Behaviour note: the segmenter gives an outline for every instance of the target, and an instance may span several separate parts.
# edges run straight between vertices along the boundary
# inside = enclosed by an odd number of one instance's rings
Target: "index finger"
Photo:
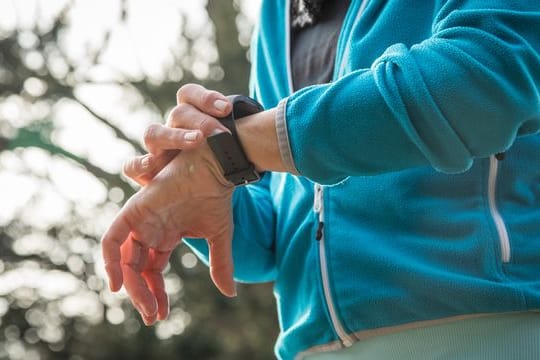
[[[177,103],[187,103],[197,108],[202,112],[215,117],[223,117],[229,114],[232,109],[232,105],[226,96],[216,91],[209,90],[202,86],[197,84],[186,84],[179,89],[177,93]]]
[[[112,292],[120,290],[123,282],[123,277],[120,263],[121,257],[120,247],[130,235],[131,228],[124,216],[124,212],[122,210],[115,218],[102,238],[102,254],[104,259],[105,267],[109,280],[109,286]]]
[[[128,159],[123,165],[123,174],[138,183],[139,185],[144,186],[152,180],[179,152],[179,150],[168,150],[159,155],[146,154]]]

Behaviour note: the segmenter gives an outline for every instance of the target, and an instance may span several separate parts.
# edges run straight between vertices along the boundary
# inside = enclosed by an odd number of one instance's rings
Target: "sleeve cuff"
[[[286,171],[294,175],[299,175],[299,173],[294,162],[293,158],[287,129],[286,108],[288,97],[279,102],[277,107],[275,123],[279,149],[282,161]]]

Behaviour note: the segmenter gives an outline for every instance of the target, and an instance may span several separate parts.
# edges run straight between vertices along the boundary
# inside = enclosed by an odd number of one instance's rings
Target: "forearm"
[[[300,174],[321,184],[335,184],[351,176],[375,175],[421,166],[430,166],[444,173],[456,173],[466,171],[475,160],[508,150],[518,135],[532,134],[540,130],[540,103],[538,99],[540,59],[540,43],[534,29],[540,18],[537,11],[538,7],[531,2],[519,2],[523,5],[508,5],[500,0],[487,1],[486,5],[472,1],[449,1],[446,10],[454,7],[450,14],[442,13],[432,37],[414,45],[396,44],[390,47],[369,68],[354,70],[330,84],[307,87],[289,96],[286,108],[286,125],[293,163]],[[508,10],[522,7],[524,11]]]

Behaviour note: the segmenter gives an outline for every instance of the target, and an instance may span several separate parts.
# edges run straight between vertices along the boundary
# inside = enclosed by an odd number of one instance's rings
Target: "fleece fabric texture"
[[[283,104],[282,128],[291,153],[290,160],[301,176],[268,172],[261,183],[237,188],[233,196],[234,224],[233,252],[236,280],[248,282],[274,281],[281,331],[275,348],[278,358],[291,359],[313,351],[333,350],[343,346],[338,334],[350,341],[404,325],[417,326],[455,316],[540,309],[540,60],[540,3],[536,0],[509,1],[505,0],[352,0],[340,34],[333,83],[308,87],[292,94],[288,54],[289,2],[285,0],[264,0],[252,47],[252,95],[268,109]],[[317,215],[313,212],[314,182],[323,184],[323,241],[316,241]],[[205,240],[191,240],[186,242],[207,262],[208,250]],[[497,161],[492,155],[505,151],[505,160]],[[322,273],[328,275],[329,287],[324,291]]]

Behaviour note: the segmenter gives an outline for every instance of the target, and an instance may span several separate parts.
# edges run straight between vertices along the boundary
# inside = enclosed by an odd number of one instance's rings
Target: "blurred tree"
[[[146,73],[142,64],[136,72],[110,65],[105,59],[118,43],[115,37],[128,27],[134,6],[133,0],[119,0],[116,24],[104,30],[99,41],[86,45],[83,56],[75,56],[67,44],[79,2],[66,1],[46,20],[41,14],[46,2],[35,0],[30,21],[17,15],[16,2],[12,1],[13,23],[7,25],[0,20],[0,359],[273,359],[272,347],[277,333],[274,304],[270,284],[241,286],[237,299],[224,299],[211,284],[206,267],[182,246],[172,258],[166,281],[171,300],[171,317],[152,328],[145,327],[124,296],[112,295],[105,287],[99,251],[99,237],[114,214],[136,188],[119,174],[119,158],[145,152],[139,141],[140,131],[148,122],[163,119],[175,101],[175,92],[183,83],[196,82],[225,93],[247,93],[248,65],[246,53],[246,32],[250,31],[239,1],[210,0],[200,9],[207,20],[201,32],[190,28],[189,14],[177,10],[179,28],[176,45],[171,48],[158,73]],[[69,142],[73,128],[87,128],[90,123],[99,132]],[[112,93],[123,105],[120,112],[99,105]],[[0,1],[0,12],[10,8],[10,4]],[[106,138],[112,138],[114,146],[108,150]]]

